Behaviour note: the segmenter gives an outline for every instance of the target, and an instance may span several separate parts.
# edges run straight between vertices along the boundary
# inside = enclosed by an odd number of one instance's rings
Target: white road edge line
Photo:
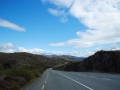
[[[93,89],[77,81],[71,78],[60,73],[59,74],[61,75],[77,83],[89,89],[89,90],[93,90]]]
[[[112,79],[102,78],[103,79],[107,80],[111,80]]]

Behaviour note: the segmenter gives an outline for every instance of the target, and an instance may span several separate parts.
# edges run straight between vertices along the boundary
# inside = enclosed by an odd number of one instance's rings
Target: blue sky
[[[85,1],[79,0],[0,0],[0,51],[3,52],[27,52],[39,54],[55,54],[60,55],[62,54],[80,56],[88,56],[94,54],[96,51],[101,50],[119,50],[120,46],[120,17],[119,19],[120,13],[120,0],[115,1],[107,0],[97,1],[99,0],[83,0]]]

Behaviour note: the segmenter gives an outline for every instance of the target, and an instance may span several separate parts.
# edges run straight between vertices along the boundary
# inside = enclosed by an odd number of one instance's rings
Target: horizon
[[[67,1],[61,0],[18,0],[20,1],[15,0],[9,1],[11,0],[1,0],[0,3],[0,52],[12,53],[15,52],[25,52],[42,55],[42,54],[49,55],[68,55],[80,57],[87,57],[94,54],[96,52],[102,50],[120,50],[120,17],[119,19],[120,13],[120,2],[119,0],[115,1],[105,0],[100,1],[96,0],[83,0],[85,1],[79,0],[65,0]]]

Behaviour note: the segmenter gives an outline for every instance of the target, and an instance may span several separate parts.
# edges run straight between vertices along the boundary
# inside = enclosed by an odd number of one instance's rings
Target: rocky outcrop
[[[77,63],[74,68],[71,66],[74,66],[72,64],[69,66],[67,66],[66,70],[69,70],[74,71],[72,70],[77,71],[94,71],[109,72],[113,72],[120,73],[120,51],[101,51],[97,52],[93,55],[87,58],[77,65]],[[73,68],[71,69],[70,70],[71,67]]]

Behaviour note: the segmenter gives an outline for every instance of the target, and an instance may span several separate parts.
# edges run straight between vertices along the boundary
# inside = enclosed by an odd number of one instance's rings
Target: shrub
[[[16,77],[20,77],[18,76],[23,77],[28,81],[30,81],[33,77],[33,73],[29,70],[24,67],[15,67],[17,68],[13,68],[9,70],[11,71],[7,72],[7,75],[10,75]]]
[[[33,72],[35,77],[39,77],[40,74],[38,70],[36,70]]]

